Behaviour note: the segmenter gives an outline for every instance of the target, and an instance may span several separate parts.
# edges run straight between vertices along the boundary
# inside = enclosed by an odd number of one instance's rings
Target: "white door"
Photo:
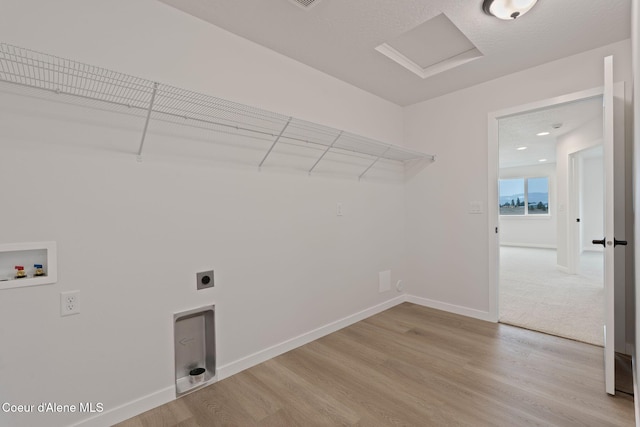
[[[609,56],[604,59],[604,83],[603,114],[604,118],[603,129],[604,169],[604,237],[602,241],[594,241],[593,244],[602,244],[604,248],[604,287],[605,301],[604,338],[605,384],[607,394],[615,395],[615,339],[614,322],[615,318],[614,279],[614,259],[615,253],[614,249],[616,245],[614,225],[614,118],[613,56]]]

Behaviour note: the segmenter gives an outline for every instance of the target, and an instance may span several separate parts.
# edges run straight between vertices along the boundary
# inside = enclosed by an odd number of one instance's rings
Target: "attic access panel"
[[[464,64],[468,62],[482,57],[482,54],[475,46],[446,15],[440,14],[414,28],[377,47],[376,50],[424,79]]]

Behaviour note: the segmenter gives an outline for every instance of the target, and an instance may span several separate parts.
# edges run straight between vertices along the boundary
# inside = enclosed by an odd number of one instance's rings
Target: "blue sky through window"
[[[548,178],[532,178],[528,179],[528,201],[531,205],[531,203],[536,203],[541,202],[546,205],[548,202]]]
[[[516,202],[519,197],[524,202],[524,179],[520,178],[518,179],[506,179],[500,180],[499,190],[500,202],[501,205],[506,202],[510,202],[513,198]]]
[[[499,180],[499,195],[500,215],[532,215],[549,214],[549,181],[548,177],[540,177],[536,178],[525,178],[503,179]],[[527,195],[525,199],[525,187]]]

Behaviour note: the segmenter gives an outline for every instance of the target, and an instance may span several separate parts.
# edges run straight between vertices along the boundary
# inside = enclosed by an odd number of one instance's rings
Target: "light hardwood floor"
[[[338,425],[379,426],[601,426],[633,426],[633,398],[623,395],[612,397],[604,393],[602,348],[506,325],[490,323],[405,303],[393,308],[122,423],[119,427],[166,426],[329,426]]]

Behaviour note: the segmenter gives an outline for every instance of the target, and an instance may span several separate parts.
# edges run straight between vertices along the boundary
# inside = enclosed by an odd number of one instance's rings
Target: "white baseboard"
[[[405,302],[406,297],[404,294],[397,297],[343,318],[265,349],[223,366],[216,367],[218,381],[231,376],[286,352],[318,339],[331,333]],[[100,427],[109,426],[118,423],[176,399],[175,386],[168,387],[84,420],[73,425],[70,427]]]
[[[176,398],[175,390],[175,386],[170,386],[140,398],[91,417],[72,425],[71,427],[100,427],[111,426],[169,402]]]
[[[423,306],[437,309],[481,320],[493,322],[490,313],[487,311],[482,311],[452,304],[411,295],[406,295],[406,301]]]
[[[524,243],[504,242],[500,242],[500,246],[517,247],[531,248],[550,249],[556,249],[558,248],[554,245],[542,244]]]

